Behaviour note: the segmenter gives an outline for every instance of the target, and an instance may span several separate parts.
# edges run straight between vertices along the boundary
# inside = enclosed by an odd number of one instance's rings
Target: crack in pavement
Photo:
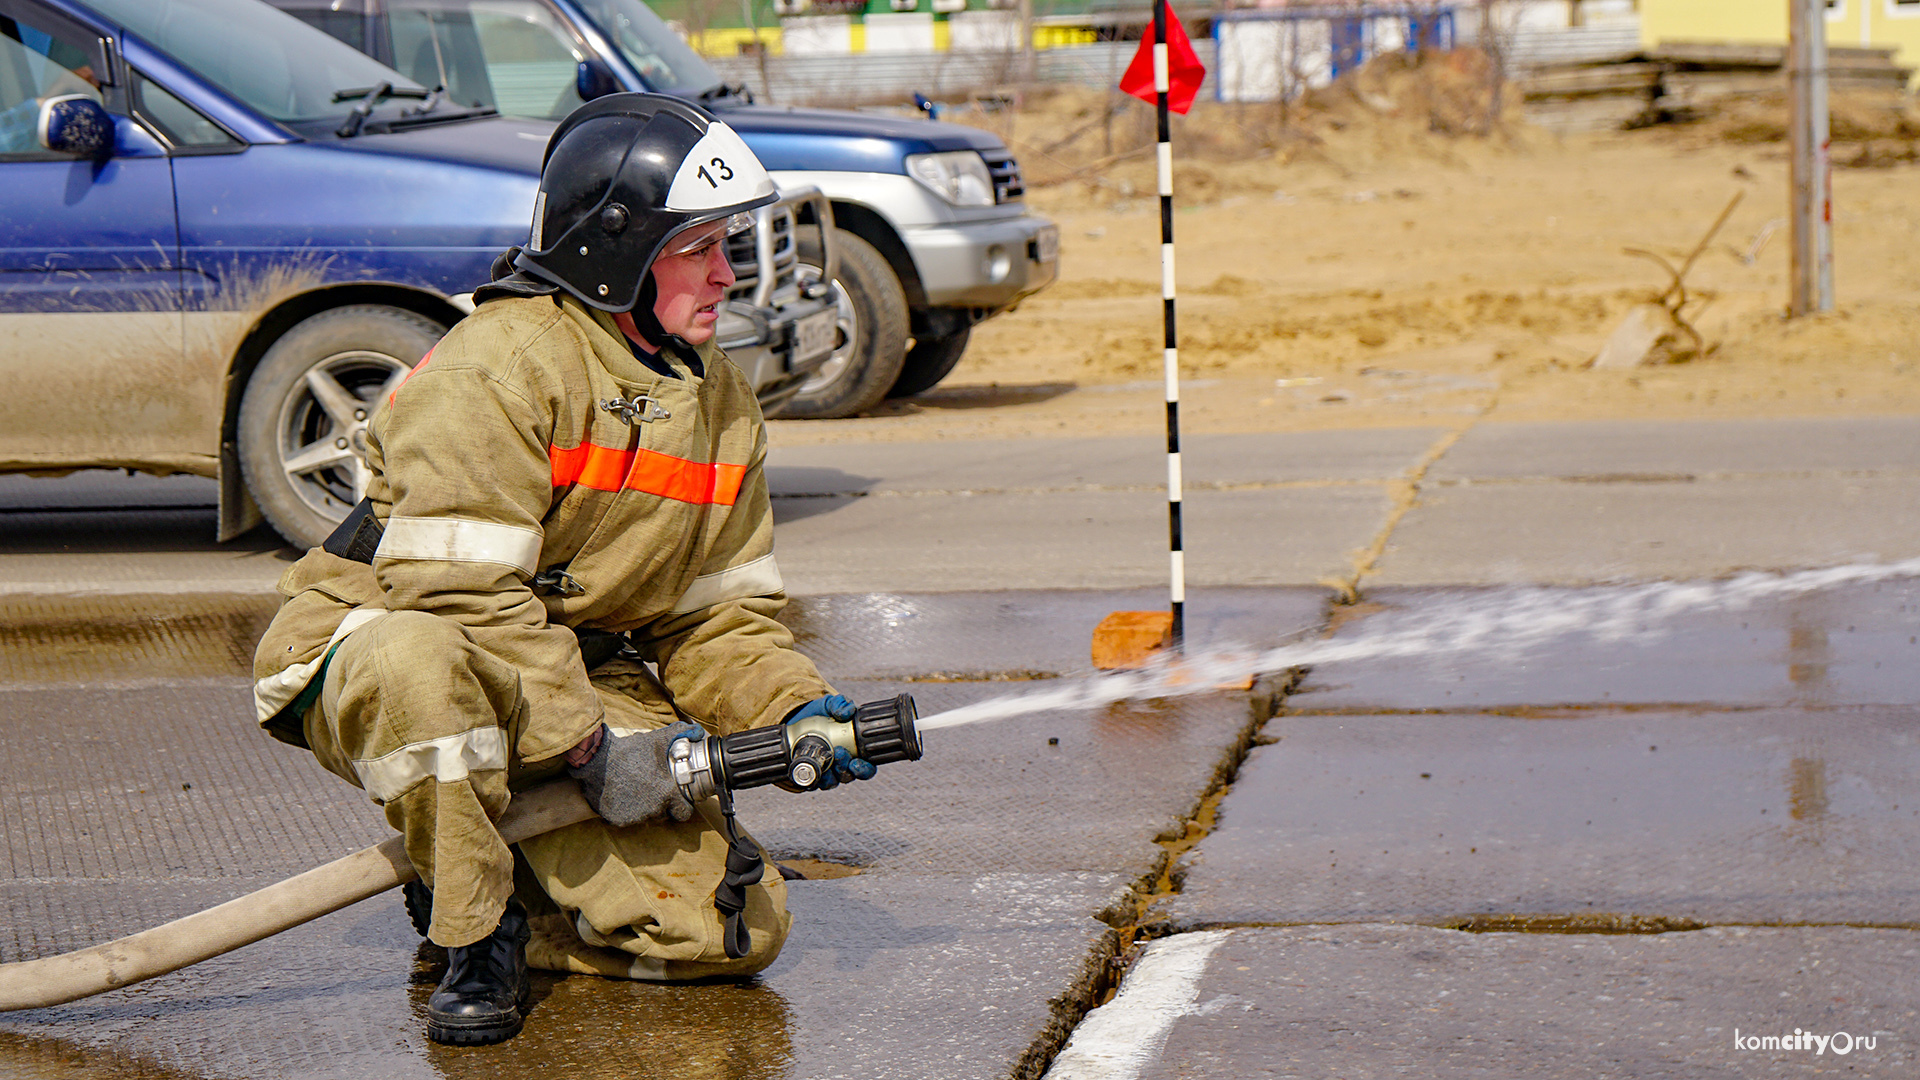
[[[779,492],[771,494],[772,499],[963,497],[993,495],[1052,495],[1082,493],[1152,494],[1165,495],[1165,483],[1150,484],[1080,484],[1047,486],[929,489],[890,489],[808,492]],[[1311,478],[1295,480],[1231,481],[1184,481],[1182,490],[1230,492],[1269,490],[1381,486],[1395,483],[1393,478]]]
[[[1250,717],[1235,742],[1226,749],[1210,784],[1175,830],[1154,838],[1163,850],[1154,867],[1128,890],[1126,897],[1098,916],[1112,928],[1089,957],[1080,980],[1052,1001],[1056,1019],[1035,1040],[1011,1074],[1013,1080],[1037,1080],[1044,1075],[1086,1015],[1111,1000],[1146,943],[1171,929],[1156,918],[1151,908],[1159,900],[1178,893],[1182,885],[1181,857],[1213,831],[1216,812],[1253,747],[1261,744],[1260,730],[1280,712],[1287,696],[1297,687],[1301,671],[1295,669],[1258,679],[1248,696]]]
[[[1718,928],[1826,928],[1920,930],[1920,922],[1853,920],[1703,920],[1672,916],[1586,912],[1569,914],[1530,913],[1526,914],[1474,914],[1434,918],[1389,918],[1385,916],[1336,921],[1326,919],[1217,921],[1181,925],[1176,932],[1185,933],[1238,929],[1287,929],[1291,928],[1382,925],[1412,925],[1474,933],[1510,933],[1591,935],[1650,935]]]
[[[1400,477],[1388,482],[1388,488],[1393,500],[1386,519],[1369,546],[1355,554],[1350,573],[1343,577],[1324,579],[1320,583],[1336,590],[1337,605],[1358,604],[1362,580],[1375,571],[1377,564],[1399,523],[1418,502],[1421,487],[1428,472],[1470,430],[1490,413],[1499,401],[1496,389],[1478,410],[1447,431]]]
[[[1920,479],[1920,469],[1801,469],[1768,471],[1734,470],[1694,472],[1625,472],[1428,478],[1424,475],[1473,426],[1471,421],[1452,430],[1427,451],[1422,460],[1399,477],[1306,478],[1287,480],[1228,481],[1184,480],[1183,489],[1190,492],[1235,492],[1385,487],[1396,493],[1396,506],[1368,551],[1375,559],[1402,515],[1417,502],[1418,491],[1426,487],[1466,487],[1565,484],[1650,486],[1712,482],[1825,479]],[[1165,494],[1164,483],[1146,484],[1083,484],[962,488],[872,489],[772,492],[773,500],[1006,496],[1039,496],[1082,493],[1109,494]],[[1362,573],[1372,572],[1370,563]]]
[[[1920,479],[1920,469],[1887,469],[1858,469],[1724,470],[1689,473],[1632,472],[1486,477],[1451,477],[1425,481],[1427,485],[1437,487],[1466,487],[1563,483],[1586,484],[1651,485],[1716,482],[1830,479]]]

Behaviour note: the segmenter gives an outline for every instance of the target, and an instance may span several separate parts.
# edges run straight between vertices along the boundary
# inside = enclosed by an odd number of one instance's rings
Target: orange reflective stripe
[[[391,408],[394,404],[398,389],[409,379],[431,360],[435,347],[430,347],[418,363],[414,366],[389,395],[389,404]]]
[[[576,448],[551,447],[550,454],[552,469],[552,483],[555,488],[581,483],[594,490],[611,491],[619,490],[632,462],[632,455],[624,451],[586,443]]]
[[[580,484],[599,491],[635,490],[675,500],[697,504],[734,505],[747,470],[743,465],[697,462],[650,450],[624,451],[587,443],[575,448],[553,447],[550,451],[553,487]]]
[[[716,463],[700,463],[648,450],[640,450],[624,487],[680,501],[698,504],[734,505],[746,471],[744,466]]]

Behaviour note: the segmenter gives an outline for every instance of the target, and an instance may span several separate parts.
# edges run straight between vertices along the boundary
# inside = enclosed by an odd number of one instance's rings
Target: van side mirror
[[[589,101],[617,92],[621,89],[612,71],[605,61],[598,58],[591,58],[578,63],[576,77],[576,91],[582,101]]]
[[[99,161],[111,156],[115,141],[115,126],[112,116],[96,101],[84,95],[66,95],[48,99],[40,105],[36,136],[41,146],[51,151]]]

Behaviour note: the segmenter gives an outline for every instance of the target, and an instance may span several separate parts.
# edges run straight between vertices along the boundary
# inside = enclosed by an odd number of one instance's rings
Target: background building
[[[1639,0],[1642,42],[1650,47],[1664,41],[1697,41],[1783,45],[1788,41],[1788,3],[1753,0]],[[1829,47],[1894,48],[1894,62],[1911,67],[1920,61],[1920,0],[1827,0],[1827,40]]]

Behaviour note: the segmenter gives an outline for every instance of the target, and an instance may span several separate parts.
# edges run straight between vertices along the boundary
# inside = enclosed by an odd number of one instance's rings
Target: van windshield
[[[575,0],[606,35],[652,90],[696,98],[721,84],[721,77],[641,0]]]
[[[387,81],[397,88],[419,89],[411,80],[347,45],[258,0],[88,0],[94,8],[233,97],[274,120],[289,124],[341,118],[357,103],[334,100],[340,91],[370,88]]]

